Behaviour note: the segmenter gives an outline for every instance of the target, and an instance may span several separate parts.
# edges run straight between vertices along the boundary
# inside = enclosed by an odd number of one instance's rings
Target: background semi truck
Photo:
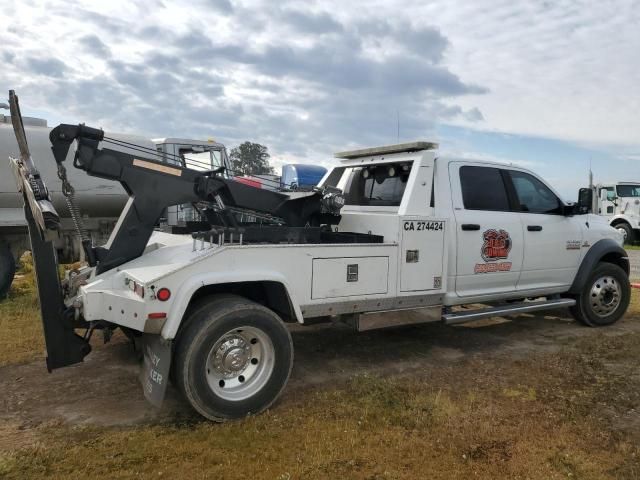
[[[622,182],[604,183],[593,186],[594,192],[594,203],[593,212],[605,217],[609,221],[610,225],[618,230],[624,235],[625,243],[632,243],[640,239],[640,182]]]

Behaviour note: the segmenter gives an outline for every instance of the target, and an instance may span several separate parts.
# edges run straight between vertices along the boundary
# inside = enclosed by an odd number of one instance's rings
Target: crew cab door
[[[581,257],[583,216],[564,216],[563,211],[563,203],[558,197],[542,180],[527,172],[516,170],[507,170],[509,179],[513,187],[524,228],[524,254],[522,272],[517,286],[518,290],[524,290],[572,285]]]
[[[499,168],[452,161],[449,172],[452,191],[456,233],[456,293],[460,296],[478,296],[515,291],[522,267],[524,247],[523,242],[523,230],[520,212],[512,211],[507,190],[505,173]]]

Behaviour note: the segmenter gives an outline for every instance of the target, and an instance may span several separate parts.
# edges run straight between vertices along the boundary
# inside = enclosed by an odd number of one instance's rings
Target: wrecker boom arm
[[[231,207],[264,213],[282,218],[288,226],[302,226],[312,223],[337,223],[338,216],[323,214],[323,192],[311,192],[307,195],[294,198],[282,193],[255,188],[225,177],[222,169],[204,172],[167,164],[147,157],[156,152],[148,152],[143,156],[108,147],[110,140],[101,130],[81,125],[60,124],[51,131],[50,138],[55,159],[58,164],[64,161],[72,143],[77,140],[77,148],[73,164],[90,175],[120,182],[129,195],[129,199],[107,244],[101,247],[84,247],[91,264],[95,263],[99,274],[142,255],[152,233],[165,208],[173,205],[198,202],[207,202],[217,207],[217,211],[224,214],[215,215],[209,210],[211,223],[226,223],[233,227],[236,219],[228,212],[224,215],[226,207]]]

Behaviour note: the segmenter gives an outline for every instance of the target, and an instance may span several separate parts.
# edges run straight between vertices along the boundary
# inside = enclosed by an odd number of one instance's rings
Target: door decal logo
[[[509,234],[506,230],[489,229],[482,233],[483,243],[481,247],[481,257],[486,263],[475,264],[474,273],[507,272],[511,270],[512,262],[500,262],[498,261],[507,259],[512,247],[512,241]]]
[[[508,258],[508,256],[512,246],[511,238],[508,232],[504,230],[489,229],[483,233],[483,238],[484,242],[481,248],[481,256],[485,262],[492,262]]]

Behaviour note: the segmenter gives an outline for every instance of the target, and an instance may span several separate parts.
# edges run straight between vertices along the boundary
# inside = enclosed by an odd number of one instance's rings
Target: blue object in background
[[[317,185],[327,171],[327,169],[320,166],[304,164],[286,164],[282,166],[282,171],[281,184],[284,189],[291,190],[307,190]]]

